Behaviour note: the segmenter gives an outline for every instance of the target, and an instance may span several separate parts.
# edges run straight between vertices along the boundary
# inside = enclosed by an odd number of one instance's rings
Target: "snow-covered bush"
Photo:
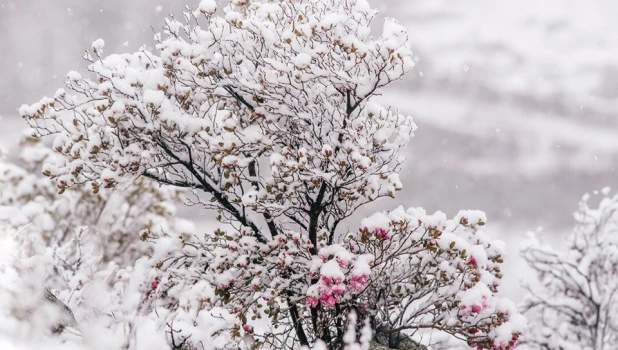
[[[524,309],[534,323],[526,337],[526,346],[533,349],[563,350],[588,349],[592,350],[611,349],[618,347],[618,250],[618,195],[609,196],[610,190],[606,188],[600,192],[600,202],[597,207],[589,205],[590,195],[585,195],[579,205],[579,209],[574,215],[577,225],[568,240],[568,250],[563,252],[540,240],[533,233],[522,250],[524,258],[537,275],[539,281],[538,286],[528,287],[529,293],[524,305]]]
[[[104,42],[97,40],[85,58],[89,63],[89,77],[74,72],[68,73],[67,90],[59,89],[55,96],[19,110],[39,137],[53,135],[53,148],[59,156],[45,159],[44,174],[53,179],[60,193],[91,191],[96,198],[120,193],[127,197],[134,187],[136,201],[156,183],[189,191],[188,201],[215,213],[223,226],[216,231],[178,237],[178,228],[170,224],[155,232],[141,228],[139,219],[131,226],[121,224],[119,228],[137,232],[148,245],[120,243],[111,247],[102,261],[114,266],[116,251],[126,266],[102,268],[91,281],[119,279],[127,284],[113,284],[115,296],[136,287],[132,275],[148,276],[149,284],[140,284],[146,298],[125,297],[113,305],[122,305],[126,345],[149,332],[164,338],[171,348],[192,349],[234,347],[296,348],[322,342],[333,349],[345,346],[350,311],[392,344],[409,337],[426,344],[432,331],[447,333],[479,349],[512,349],[525,323],[510,302],[496,297],[502,260],[501,244],[490,242],[480,229],[486,221],[482,213],[466,211],[449,220],[441,213],[430,215],[417,208],[378,213],[362,221],[358,232],[344,232],[341,224],[362,206],[384,197],[393,197],[402,186],[398,174],[403,158],[398,155],[417,128],[411,118],[373,101],[380,90],[412,69],[413,63],[405,29],[390,18],[385,20],[381,37],[370,37],[370,25],[376,13],[364,0],[307,0],[277,1],[233,0],[219,17],[214,0],[203,0],[195,11],[186,12],[181,20],[169,17],[163,35],[156,35],[158,53],[143,51],[130,54],[103,56]],[[118,323],[116,312],[105,305],[94,310]],[[117,230],[113,243],[136,234]],[[75,238],[89,240],[93,233],[88,226]],[[150,204],[135,202],[139,210]],[[174,218],[163,214],[166,224]]]
[[[137,180],[124,191],[103,191],[93,194],[91,188],[73,187],[59,194],[55,182],[41,174],[42,163],[59,156],[36,139],[26,138],[22,144],[19,158],[12,162],[4,161],[0,163],[0,221],[4,232],[12,233],[2,240],[2,277],[6,279],[2,284],[4,314],[1,323],[7,327],[2,335],[16,346],[23,343],[26,349],[38,345],[28,334],[41,334],[43,338],[35,341],[49,344],[48,333],[61,333],[66,346],[73,344],[82,349],[139,348],[154,346],[161,348],[167,346],[166,332],[171,332],[171,324],[183,317],[170,308],[167,313],[153,308],[141,309],[152,303],[157,276],[163,272],[155,266],[167,250],[175,247],[170,242],[180,242],[194,234],[192,224],[175,217],[175,204],[181,196],[177,189],[156,185],[147,179]],[[82,333],[82,340],[72,335]],[[162,238],[153,243],[152,237]],[[158,243],[166,241],[162,249]],[[206,334],[213,327],[203,329]],[[216,320],[210,324],[222,324]],[[212,335],[221,329],[213,329]],[[154,316],[157,321],[149,320]],[[20,335],[28,339],[19,339]]]
[[[46,146],[38,139],[25,136],[20,145],[20,154],[12,161],[0,162],[0,206],[4,206],[18,208],[23,217],[13,218],[13,225],[30,225],[20,237],[30,241],[20,249],[28,248],[31,253],[35,253],[34,245],[45,246],[61,245],[75,238],[75,231],[91,230],[88,234],[81,233],[82,239],[93,239],[98,241],[98,255],[106,262],[114,261],[119,264],[125,264],[145,255],[149,248],[142,237],[153,231],[157,234],[187,230],[190,235],[193,229],[177,217],[175,205],[181,201],[181,192],[175,188],[155,186],[147,179],[138,179],[122,191],[94,191],[90,188],[82,187],[72,187],[67,195],[59,195],[59,189],[54,182],[41,174],[44,163],[54,161],[62,157]],[[37,232],[33,235],[28,233]]]

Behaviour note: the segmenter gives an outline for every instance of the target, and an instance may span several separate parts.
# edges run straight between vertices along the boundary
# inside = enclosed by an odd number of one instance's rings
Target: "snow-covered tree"
[[[213,232],[176,239],[174,234],[142,232],[142,239],[154,245],[138,262],[156,269],[147,300],[140,303],[135,317],[147,315],[154,325],[167,325],[166,338],[172,348],[243,347],[289,348],[313,345],[319,340],[334,349],[345,345],[350,312],[387,339],[390,347],[407,338],[426,345],[432,332],[444,332],[479,349],[512,349],[525,323],[509,301],[496,297],[502,260],[501,244],[489,240],[480,229],[487,221],[481,212],[463,211],[450,221],[440,212],[431,215],[419,208],[400,208],[363,219],[357,232],[344,232],[341,224],[362,206],[384,197],[393,197],[402,186],[398,173],[404,159],[399,154],[417,128],[411,118],[374,102],[382,88],[399,79],[414,66],[405,29],[390,18],[385,20],[381,36],[373,39],[370,26],[376,14],[364,0],[294,0],[276,1],[234,0],[219,14],[214,0],[203,0],[198,8],[167,20],[163,34],[156,34],[157,52],[140,51],[130,54],[103,56],[104,41],[94,41],[92,51],[84,56],[89,63],[89,77],[70,71],[66,89],[19,110],[38,136],[53,136],[53,148],[60,156],[45,160],[44,174],[53,179],[61,193],[86,188],[100,196],[104,193],[125,193],[137,183],[149,189],[153,182],[189,191],[188,201],[213,214],[224,226]],[[216,332],[230,336],[214,344],[202,328],[217,315],[226,326]],[[111,256],[121,247],[110,247]]]
[[[11,161],[0,162],[0,206],[19,208],[24,217],[13,222],[16,230],[20,225],[29,224],[23,235],[29,242],[23,248],[31,247],[30,252],[34,253],[34,245],[45,246],[61,245],[75,238],[75,231],[81,227],[93,231],[86,235],[100,241],[99,254],[104,262],[114,261],[120,264],[133,262],[147,253],[150,247],[140,241],[140,234],[147,235],[149,230],[159,232],[179,232],[186,228],[181,220],[177,219],[175,204],[180,203],[182,196],[180,190],[169,187],[153,186],[151,181],[145,178],[135,181],[123,191],[94,191],[84,186],[67,189],[68,195],[59,195],[59,190],[55,183],[42,174],[43,164],[62,157],[36,138],[26,137],[19,144],[20,154]]]
[[[524,307],[535,326],[531,328],[526,337],[526,345],[534,349],[561,350],[573,350],[577,349],[594,350],[613,349],[618,346],[618,249],[618,195],[609,196],[610,190],[606,188],[600,192],[600,202],[597,208],[589,204],[591,196],[585,195],[579,205],[579,209],[574,215],[577,225],[568,240],[568,251],[561,251],[537,238],[533,234],[522,250],[524,259],[537,274],[539,283],[528,288],[529,292]]]
[[[147,178],[135,181],[124,191],[103,191],[93,194],[91,188],[75,186],[59,194],[55,182],[42,174],[42,163],[60,156],[37,139],[27,138],[22,141],[20,155],[10,161],[0,162],[0,224],[5,238],[0,242],[1,276],[6,279],[2,289],[1,309],[9,312],[2,317],[1,339],[5,336],[18,342],[23,334],[30,343],[29,333],[62,333],[66,327],[77,327],[76,317],[79,321],[79,327],[67,333],[94,330],[84,343],[86,349],[101,349],[120,348],[126,343],[137,349],[143,340],[135,339],[139,321],[135,315],[141,306],[150,302],[153,286],[160,271],[152,259],[167,254],[152,242],[152,237],[176,241],[191,237],[194,232],[193,224],[176,217],[175,204],[180,200],[180,193],[177,189],[155,185]],[[164,323],[158,324],[163,342],[157,346],[166,346]],[[88,344],[100,337],[109,337],[109,341],[99,344]],[[165,318],[166,323],[174,320],[175,314]],[[157,310],[151,309],[141,315],[145,316]],[[40,342],[46,343],[50,340],[44,337]],[[165,248],[174,247],[166,242]]]

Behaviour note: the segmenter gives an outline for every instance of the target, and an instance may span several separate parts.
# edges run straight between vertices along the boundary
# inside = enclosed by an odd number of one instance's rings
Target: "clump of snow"
[[[67,77],[69,80],[76,81],[81,80],[82,77],[81,74],[75,71],[69,71],[71,72],[67,73]]]
[[[312,59],[310,54],[305,53],[300,53],[295,57],[293,62],[296,67],[300,69],[309,67]]]
[[[95,53],[100,54],[98,55],[102,54],[103,50],[104,46],[105,48],[105,43],[103,39],[99,38],[93,42],[91,46]]]
[[[199,10],[203,13],[211,15],[215,13],[217,8],[216,1],[214,0],[201,0],[199,4]]]
[[[163,91],[157,90],[146,90],[143,96],[143,100],[145,104],[152,104],[157,107],[161,105],[165,99],[165,95]]]

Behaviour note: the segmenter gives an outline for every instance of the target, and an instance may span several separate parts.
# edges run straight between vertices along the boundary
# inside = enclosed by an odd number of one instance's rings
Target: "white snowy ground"
[[[408,163],[402,175],[406,189],[396,199],[363,209],[365,213],[400,205],[425,207],[428,211],[441,210],[452,216],[460,209],[480,209],[486,211],[490,219],[489,231],[509,244],[506,294],[518,299],[522,291],[513,276],[524,276],[526,270],[520,266],[516,251],[526,231],[542,226],[558,244],[571,227],[571,214],[583,193],[606,186],[618,187],[614,169],[618,160],[618,68],[618,23],[615,19],[618,2],[611,0],[524,0],[520,1],[476,0],[457,1],[447,0],[374,0],[374,5],[406,25],[419,63],[407,80],[397,83],[384,94],[383,101],[413,115],[420,128],[407,153]],[[104,2],[76,0],[0,0],[0,116],[0,144],[7,145],[16,139],[23,124],[15,115],[20,104],[32,102],[60,87],[67,70],[85,68],[80,56],[93,40],[101,37],[106,40],[106,53],[134,50],[143,44],[152,45],[152,27],[159,28],[166,13],[181,11],[179,0],[108,0]]]

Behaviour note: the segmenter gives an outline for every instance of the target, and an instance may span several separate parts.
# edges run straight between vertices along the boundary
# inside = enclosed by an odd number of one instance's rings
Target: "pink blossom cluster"
[[[375,232],[376,236],[385,240],[390,240],[391,238],[388,230],[381,228],[376,228],[374,232]]]
[[[363,290],[364,287],[368,281],[368,276],[366,275],[357,275],[352,277],[352,279],[348,281],[348,285],[351,289],[355,291],[359,291]]]
[[[320,301],[324,302],[327,306],[332,307],[336,304],[340,302],[340,297],[346,293],[346,288],[344,284],[342,278],[330,278],[322,275],[318,289],[320,293]]]
[[[340,267],[343,268],[348,268],[349,264],[349,263],[346,259],[339,257],[337,257],[336,260]]]
[[[322,276],[314,288],[308,291],[310,295],[306,297],[306,303],[312,307],[316,307],[321,302],[327,307],[332,307],[341,302],[342,296],[344,296],[348,289],[352,291],[362,291],[368,281],[368,276],[363,274],[364,275],[355,275],[347,280],[347,289],[343,278],[339,277],[332,277]]]
[[[460,308],[463,312],[463,317],[468,317],[474,314],[478,314],[482,312],[484,310],[488,308],[487,298],[484,294],[481,298],[482,300],[481,304],[474,304],[470,306],[465,305],[461,305]]]
[[[224,284],[222,284],[219,288],[220,290],[225,291],[229,289],[235,282],[235,280],[234,279],[230,279],[228,283]]]
[[[319,259],[315,259],[311,268],[310,275],[315,284],[308,288],[307,293],[306,301],[309,306],[314,307],[321,303],[326,307],[332,307],[342,302],[343,297],[348,293],[353,293],[363,291],[369,281],[370,267],[369,262],[374,258],[369,255],[357,255],[344,248],[342,245],[335,244],[322,248],[318,253]]]
[[[492,340],[492,342],[489,347],[485,347],[484,345],[476,344],[471,344],[471,347],[476,350],[511,350],[516,349],[516,344],[519,338],[519,334],[514,334],[509,342],[500,342],[499,344],[495,344]]]
[[[317,307],[319,300],[311,296],[307,296],[306,301],[308,305],[313,308]]]

